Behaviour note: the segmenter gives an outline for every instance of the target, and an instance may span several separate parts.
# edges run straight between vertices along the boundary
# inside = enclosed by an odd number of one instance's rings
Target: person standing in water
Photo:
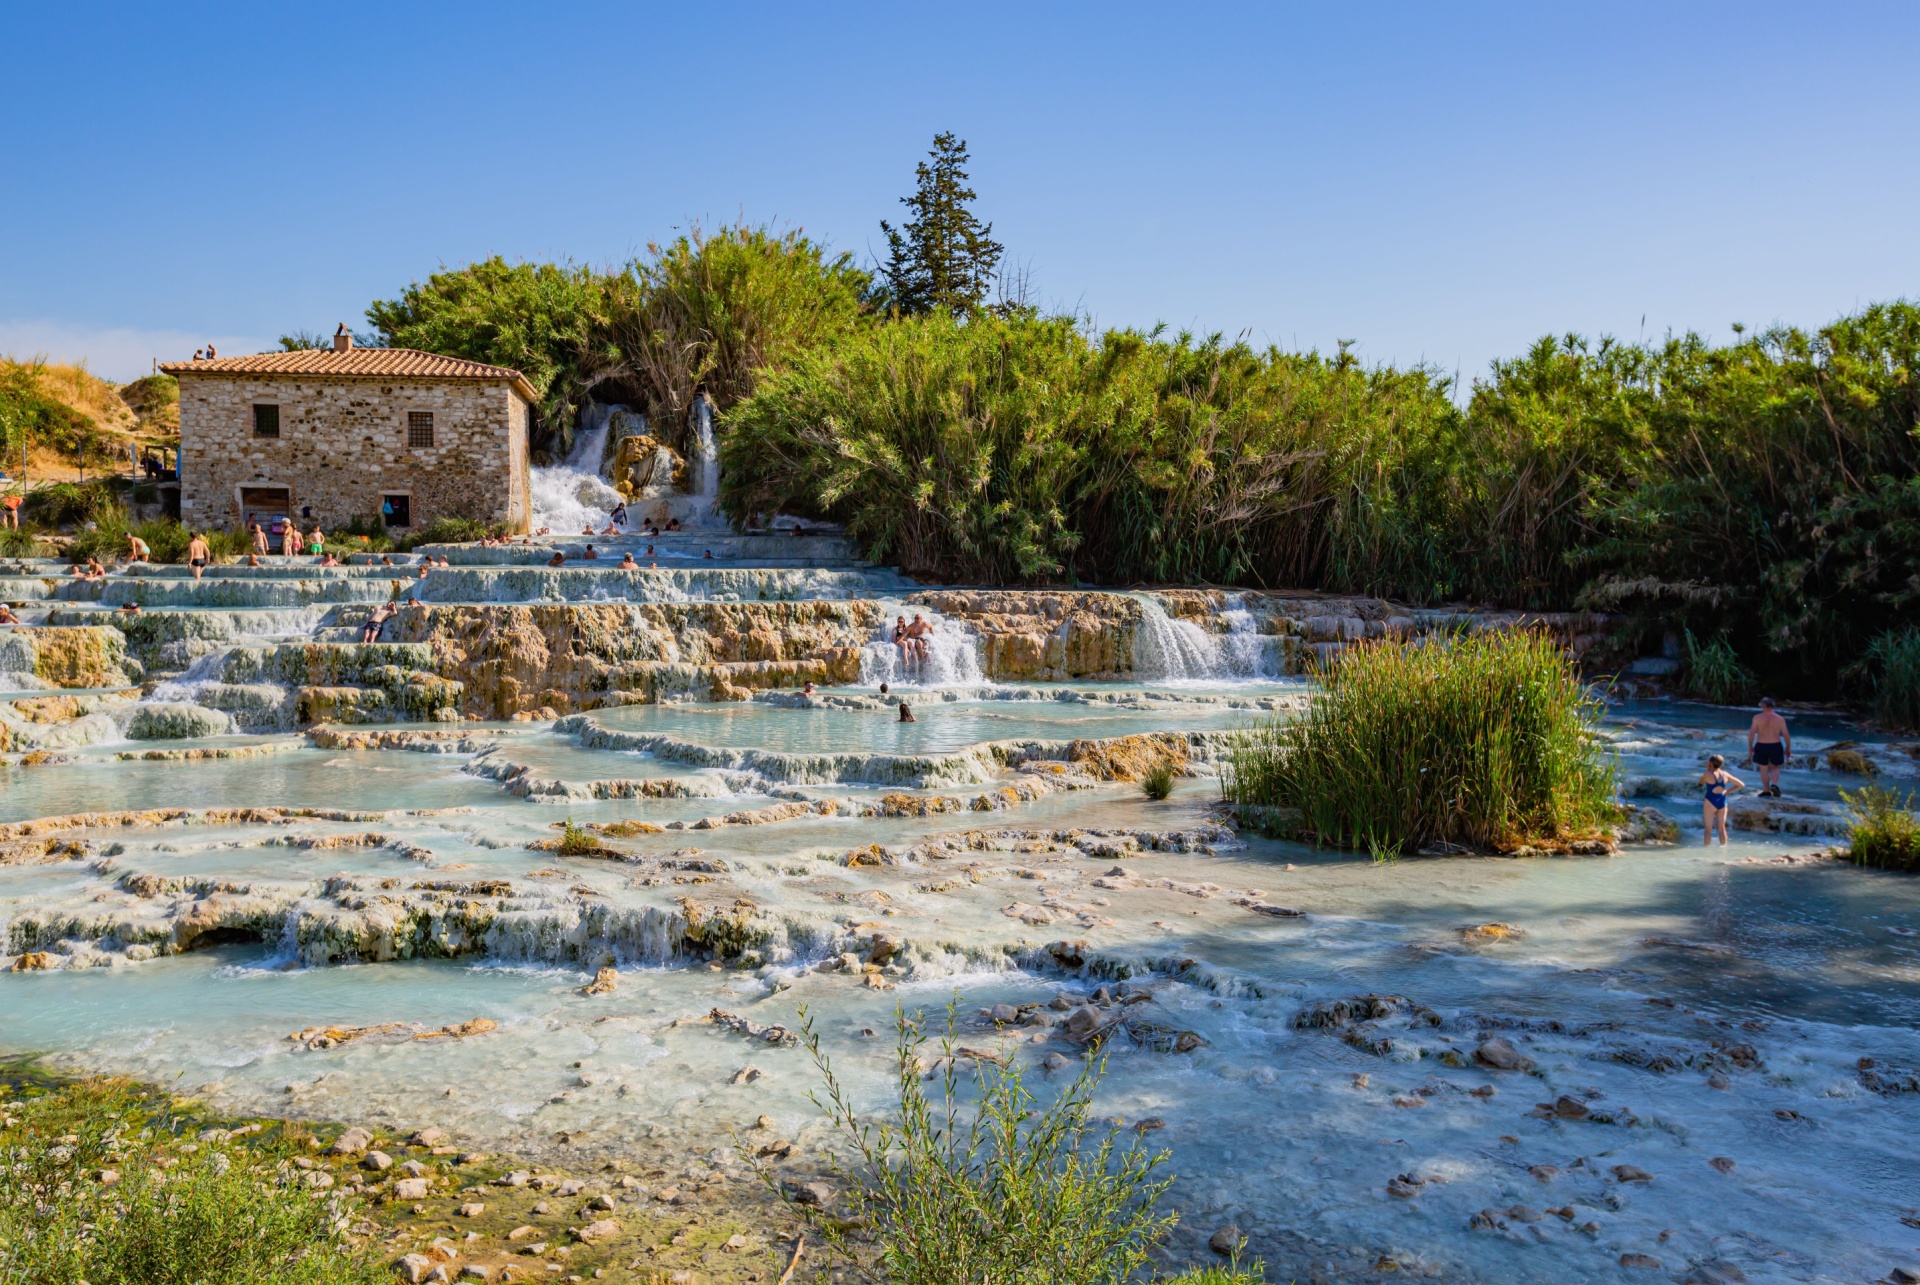
[[[1724,771],[1725,760],[1721,755],[1715,754],[1708,758],[1706,772],[1698,779],[1705,792],[1703,802],[1703,846],[1710,846],[1716,831],[1724,848],[1728,843],[1727,816],[1729,787],[1736,792],[1744,787],[1744,782]]]
[[[1761,780],[1760,797],[1781,797],[1779,782],[1781,770],[1791,757],[1791,735],[1784,718],[1777,713],[1772,697],[1762,697],[1759,712],[1753,717],[1747,736],[1749,760],[1758,768]]]
[[[210,560],[210,546],[202,533],[195,531],[192,536],[187,547],[188,561],[193,577],[197,581],[201,579],[204,571]]]
[[[898,707],[898,723],[911,723],[917,721],[906,701],[902,700]]]

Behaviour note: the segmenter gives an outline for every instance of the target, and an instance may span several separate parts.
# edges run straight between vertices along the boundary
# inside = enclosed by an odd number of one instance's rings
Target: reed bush
[[[1381,642],[1351,646],[1321,678],[1326,690],[1298,720],[1271,719],[1242,733],[1228,755],[1222,790],[1249,826],[1390,857],[1439,843],[1488,852],[1587,835],[1616,819],[1616,770],[1593,731],[1599,708],[1558,646],[1542,632],[1493,631],[1425,645]]]
[[[1756,681],[1755,676],[1742,662],[1730,642],[1725,637],[1715,638],[1705,644],[1699,644],[1689,629],[1685,634],[1686,662],[1683,678],[1684,689],[1689,695],[1717,704],[1732,704],[1752,694]]]
[[[1888,630],[1874,639],[1866,653],[1865,664],[1871,683],[1871,700],[1876,719],[1888,727],[1903,729],[1920,728],[1920,629],[1910,627],[1900,630]]]
[[[1149,1153],[1136,1138],[1123,1147],[1113,1133],[1097,1134],[1090,1112],[1104,1060],[1094,1057],[1046,1102],[1028,1088],[1018,1064],[980,1060],[971,1085],[963,1083],[954,1007],[949,1007],[931,1095],[923,1069],[931,1049],[921,1018],[897,1015],[898,1116],[874,1124],[855,1110],[823,1052],[809,1016],[802,1009],[803,1040],[823,1081],[813,1098],[834,1125],[852,1159],[837,1172],[853,1190],[850,1205],[860,1213],[859,1237],[875,1246],[882,1278],[898,1285],[1117,1285],[1136,1279],[1175,1219],[1157,1210],[1169,1181],[1157,1177],[1165,1153]],[[852,1254],[855,1224],[800,1205],[834,1248]]]
[[[1170,797],[1175,781],[1175,772],[1172,765],[1163,761],[1147,771],[1141,778],[1141,788],[1144,795],[1151,800],[1162,801]]]
[[[191,1139],[158,1098],[119,1082],[100,1080],[11,1101],[0,1141],[0,1285],[305,1285],[368,1285],[391,1278],[372,1256],[349,1247],[339,1235],[353,1206],[350,1196],[314,1194],[300,1183],[290,1144],[183,1146]],[[114,1181],[101,1182],[101,1171],[112,1170]]]
[[[1920,871],[1920,818],[1914,814],[1915,797],[1910,793],[1904,796],[1885,786],[1866,786],[1856,791],[1841,791],[1841,798],[1852,816],[1849,831],[1850,859],[1861,865],[1905,871]]]

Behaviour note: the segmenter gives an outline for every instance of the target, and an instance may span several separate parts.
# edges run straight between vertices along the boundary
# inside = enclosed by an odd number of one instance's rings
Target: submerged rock
[[[136,740],[189,739],[228,734],[233,730],[233,720],[227,713],[188,703],[146,702],[135,707],[127,721],[125,735]]]

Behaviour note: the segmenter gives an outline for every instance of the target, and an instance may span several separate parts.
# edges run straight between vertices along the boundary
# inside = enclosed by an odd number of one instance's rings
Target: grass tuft
[[[1702,646],[1689,629],[1685,635],[1687,659],[1683,684],[1687,694],[1714,704],[1733,704],[1751,695],[1756,681],[1754,674],[1743,664],[1729,641],[1724,637],[1717,637]]]
[[[1146,772],[1141,779],[1141,788],[1144,795],[1151,800],[1160,801],[1167,799],[1173,790],[1176,774],[1172,765],[1163,761]]]
[[[1920,818],[1914,816],[1914,795],[1899,796],[1893,789],[1881,786],[1867,786],[1854,792],[1842,791],[1840,797],[1853,815],[1850,831],[1850,857],[1856,864],[1902,871],[1920,871]]]
[[[1044,1104],[1027,1086],[1018,1065],[971,1058],[956,1044],[956,1009],[950,1005],[938,1049],[935,1093],[926,1089],[929,1041],[919,1016],[898,1015],[897,1075],[899,1116],[874,1124],[856,1113],[802,1009],[803,1039],[825,1083],[814,1099],[836,1127],[853,1160],[838,1173],[854,1190],[847,1205],[859,1212],[858,1235],[878,1252],[879,1278],[901,1285],[959,1285],[986,1280],[1006,1285],[1119,1285],[1136,1279],[1175,1220],[1157,1209],[1169,1181],[1156,1176],[1165,1153],[1150,1153],[1136,1140],[1122,1146],[1112,1132],[1096,1138],[1090,1108],[1105,1062],[1096,1057]],[[852,1255],[855,1223],[802,1206],[835,1251]],[[962,1058],[979,1068],[970,1078],[959,1069]]]
[[[1383,642],[1350,646],[1332,670],[1321,672],[1326,694],[1295,722],[1275,718],[1245,731],[1231,750],[1222,783],[1226,797],[1253,827],[1389,858],[1436,843],[1492,852],[1589,834],[1617,819],[1616,770],[1592,728],[1599,708],[1558,646],[1542,632],[1491,632],[1422,646]]]

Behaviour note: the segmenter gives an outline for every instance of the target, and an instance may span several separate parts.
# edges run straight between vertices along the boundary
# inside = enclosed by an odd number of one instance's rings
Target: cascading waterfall
[[[572,535],[604,524],[608,514],[624,497],[606,481],[601,472],[613,407],[592,404],[582,418],[582,429],[564,463],[531,470],[530,487],[535,530],[545,526],[557,534]]]
[[[1145,594],[1137,596],[1142,608],[1142,618],[1135,635],[1134,668],[1139,677],[1168,682],[1197,682],[1221,677],[1218,646],[1208,634],[1190,621],[1170,618],[1157,598]]]
[[[1142,593],[1137,600],[1142,604],[1142,618],[1135,636],[1135,675],[1160,682],[1212,682],[1283,677],[1285,670],[1279,637],[1260,633],[1257,620],[1240,595],[1230,595],[1218,616],[1228,627],[1224,634],[1213,634],[1188,620],[1172,618],[1154,596]]]

